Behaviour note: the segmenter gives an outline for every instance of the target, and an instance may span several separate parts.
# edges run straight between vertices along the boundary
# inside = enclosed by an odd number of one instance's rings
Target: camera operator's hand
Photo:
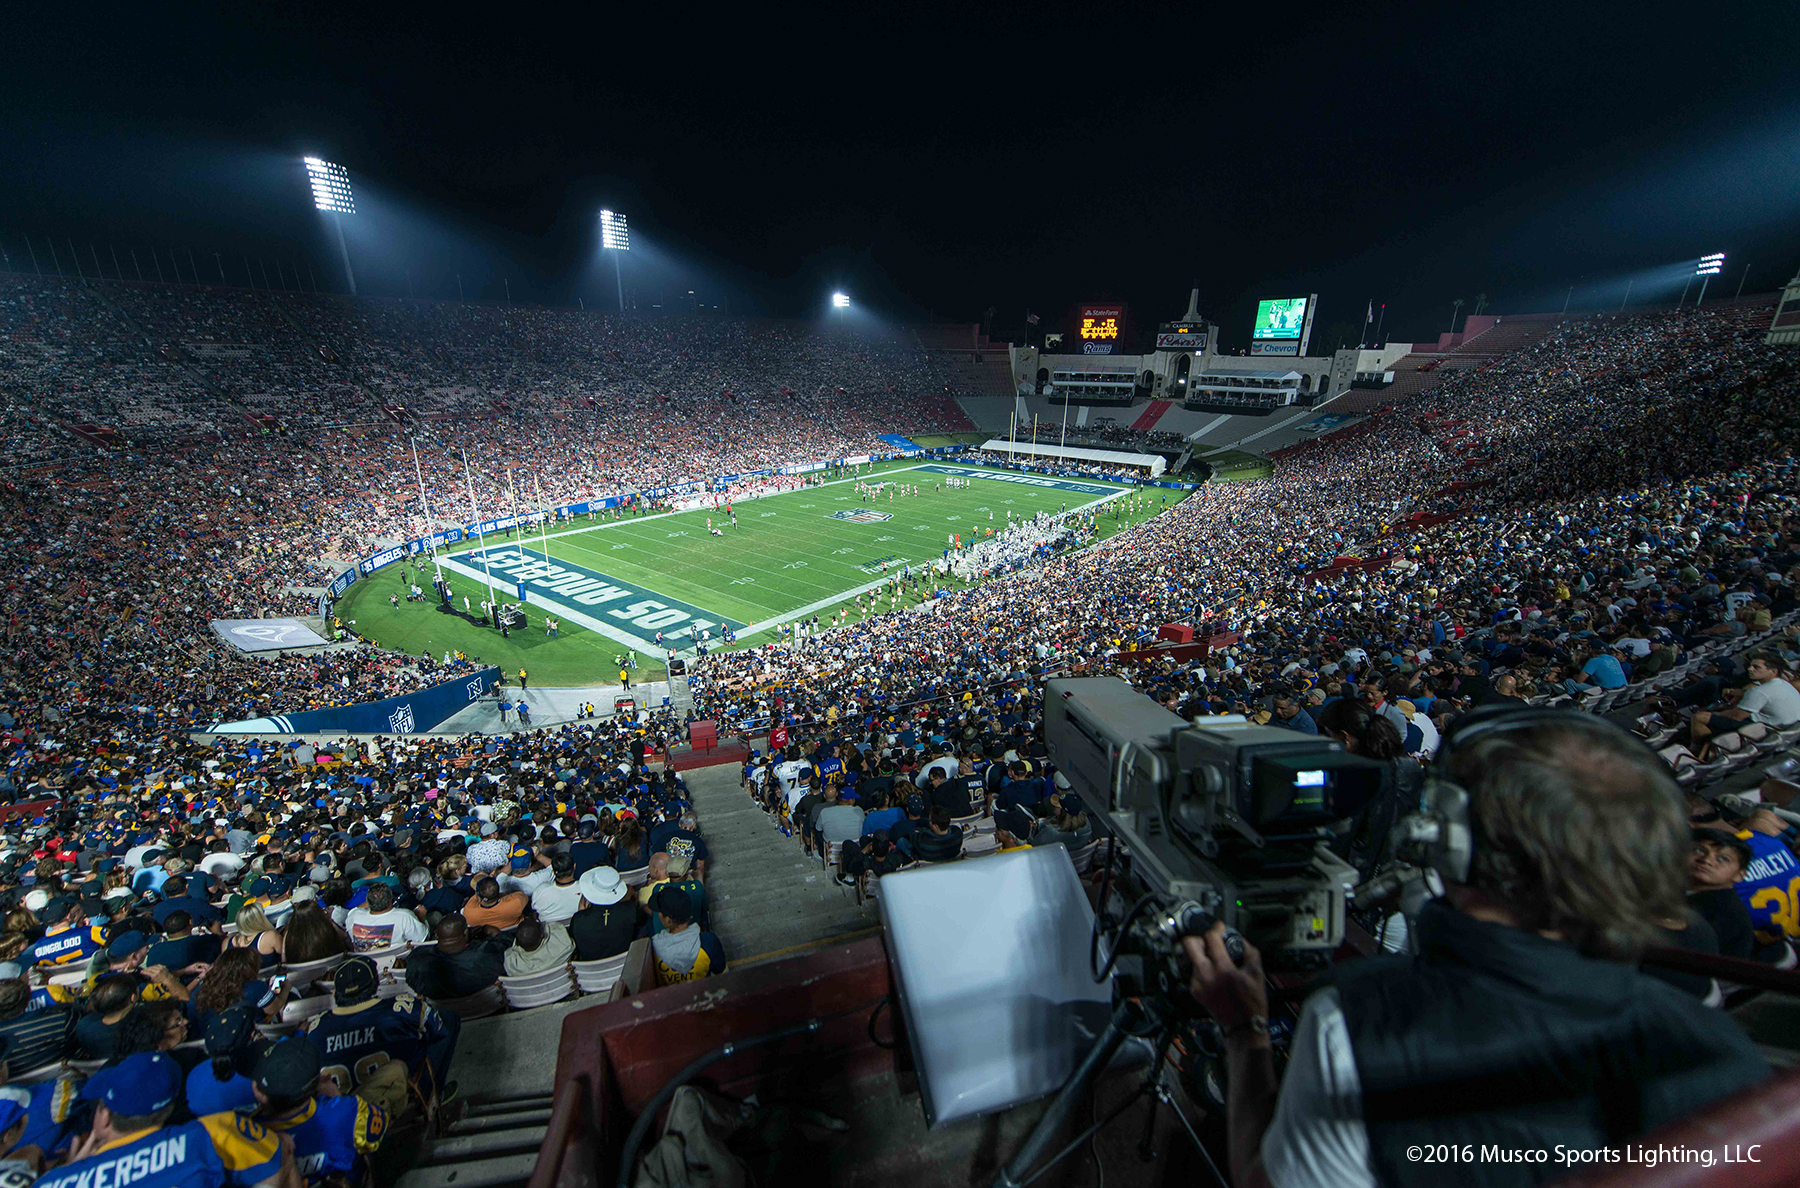
[[[1233,961],[1225,947],[1225,924],[1216,922],[1203,936],[1183,938],[1183,946],[1193,968],[1189,989],[1195,1000],[1208,1011],[1221,1028],[1227,1031],[1253,1018],[1264,1018],[1267,1014],[1267,991],[1259,951],[1246,941],[1242,964]]]

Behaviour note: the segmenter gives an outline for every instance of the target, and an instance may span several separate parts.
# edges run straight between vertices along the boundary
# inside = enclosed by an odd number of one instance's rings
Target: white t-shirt
[[[363,906],[348,911],[346,930],[356,951],[361,952],[385,948],[395,945],[411,945],[421,943],[428,938],[426,925],[410,912],[394,907],[383,913],[375,913]]]
[[[928,777],[931,770],[936,769],[943,772],[946,780],[955,778],[959,771],[959,764],[956,759],[945,756],[941,756],[925,766],[918,774],[915,781],[918,787],[924,788],[928,786]]]
[[[1440,743],[1440,734],[1432,720],[1423,713],[1418,713],[1410,720],[1410,724],[1419,728],[1423,736],[1419,749],[1420,754],[1428,757],[1434,755]]]
[[[539,918],[547,923],[564,922],[571,918],[579,908],[582,898],[578,884],[572,883],[566,886],[559,885],[552,881],[539,887],[531,893],[531,903]]]
[[[1789,727],[1800,721],[1800,691],[1784,679],[1778,677],[1750,685],[1739,700],[1738,708],[1750,712],[1752,721],[1774,727]]]
[[[218,879],[229,880],[242,870],[248,860],[231,852],[209,854],[202,858],[198,865],[198,869]]]
[[[534,895],[538,888],[554,881],[554,872],[550,867],[546,866],[538,870],[515,876],[507,873],[498,877],[503,893],[522,892],[529,896]]]
[[[1274,1117],[1262,1140],[1261,1151],[1265,1172],[1274,1188],[1328,1184],[1338,1188],[1374,1188],[1377,1182],[1371,1168],[1369,1135],[1363,1118],[1360,1083],[1346,1023],[1335,988],[1326,988],[1307,998],[1291,1048],[1290,1061],[1282,1081]]]

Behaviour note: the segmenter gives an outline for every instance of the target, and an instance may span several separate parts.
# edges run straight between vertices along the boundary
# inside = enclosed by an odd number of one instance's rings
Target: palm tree
[[[1490,298],[1484,293],[1478,293],[1473,314],[1479,316]]]
[[[1461,308],[1465,303],[1464,299],[1459,298],[1453,300],[1453,315],[1451,328],[1451,333],[1455,334],[1457,318]]]

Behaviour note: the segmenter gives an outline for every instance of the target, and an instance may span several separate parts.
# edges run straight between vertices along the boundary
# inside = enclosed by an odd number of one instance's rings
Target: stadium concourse
[[[1057,673],[1115,674],[1184,717],[1233,712],[1339,738],[1377,758],[1413,765],[1458,714],[1497,700],[1564,702],[1619,715],[1662,749],[1688,787],[1748,787],[1800,739],[1796,581],[1800,581],[1800,378],[1793,353],[1762,345],[1767,306],[1579,319],[1282,457],[1272,478],[1208,487],[1091,548],[996,547],[992,580],[830,631],[701,657],[690,669],[691,715],[781,754],[771,763],[676,771],[684,715],[662,709],[498,734],[290,740],[197,733],[215,722],[369,701],[467,670],[465,662],[354,646],[271,661],[230,654],[208,620],[310,612],[327,577],[423,522],[409,439],[416,439],[429,512],[466,502],[463,450],[479,507],[504,506],[514,466],[554,501],[813,458],[877,453],[881,435],[966,429],[949,371],[920,346],[742,320],[616,318],[552,311],[54,281],[0,277],[0,383],[8,400],[1,799],[14,805],[0,851],[0,1024],[17,1100],[46,1152],[70,1140],[76,1119],[31,1112],[37,1092],[156,1049],[183,1062],[189,1108],[253,1089],[236,1071],[269,1036],[309,1034],[314,1063],[395,1115],[377,1151],[339,1153],[388,1181],[494,1184],[522,1181],[548,1115],[546,1046],[578,991],[611,992],[634,945],[659,984],[717,974],[738,962],[869,927],[868,878],[912,861],[1053,841],[1081,850],[1105,826],[1044,768],[1041,679]],[[1131,647],[1177,622],[1208,623],[1236,641],[1199,660],[1145,659]],[[1719,947],[1769,959],[1800,929],[1800,915],[1759,906]],[[345,1039],[359,1020],[381,1019],[379,1040]]]

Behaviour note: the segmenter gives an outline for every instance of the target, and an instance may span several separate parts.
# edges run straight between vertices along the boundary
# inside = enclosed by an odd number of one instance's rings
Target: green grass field
[[[724,622],[740,632],[740,646],[766,642],[780,623],[815,613],[826,618],[857,591],[881,584],[901,569],[941,558],[951,532],[970,537],[1015,518],[1107,501],[1130,489],[1104,483],[1059,479],[915,460],[880,469],[862,480],[915,483],[920,495],[861,499],[851,479],[736,503],[739,527],[710,509],[646,517],[585,519],[542,536],[488,537],[485,553],[475,541],[440,556],[457,605],[481,601],[488,572],[502,601],[517,602],[517,582],[526,583],[528,627],[507,637],[424,603],[388,602],[410,579],[429,589],[429,567],[393,565],[351,586],[335,612],[369,640],[408,651],[457,649],[512,672],[523,665],[536,685],[555,686],[611,683],[617,678],[616,657],[629,649],[641,655],[637,680],[663,676],[664,651],[654,640],[660,630],[686,651],[689,628],[710,627],[716,646]],[[1152,488],[1115,522],[1107,506],[1102,535],[1143,520],[1181,494]],[[563,621],[558,639],[543,634],[546,613]],[[952,473],[972,483],[961,490],[939,485]],[[713,537],[705,526],[709,516],[725,535]],[[1120,499],[1121,511],[1135,503],[1128,494]]]
[[[1201,460],[1213,468],[1213,478],[1218,481],[1244,481],[1271,477],[1275,465],[1266,457],[1241,451],[1227,449],[1214,454],[1201,456]]]

